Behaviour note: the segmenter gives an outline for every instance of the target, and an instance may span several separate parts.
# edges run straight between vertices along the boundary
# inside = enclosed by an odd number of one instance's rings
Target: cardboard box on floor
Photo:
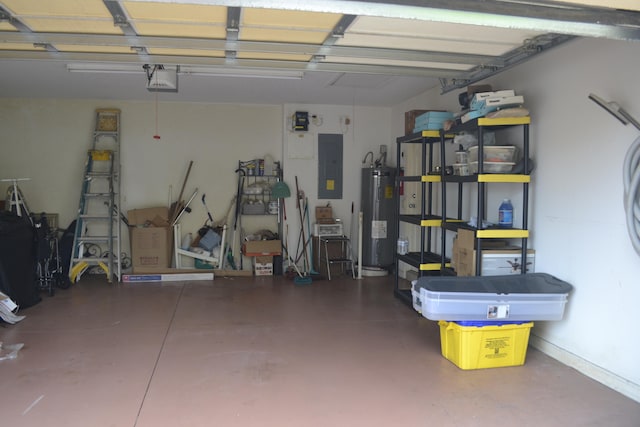
[[[135,273],[166,269],[170,267],[172,242],[173,237],[168,219],[168,209],[165,207],[156,207],[152,208],[128,210],[128,219],[130,226],[130,234],[133,272]]]
[[[508,245],[506,241],[502,240],[493,240],[485,239],[482,243],[482,275],[486,276],[512,274],[520,274],[522,263],[521,261],[522,255],[520,247]],[[451,263],[453,268],[458,276],[475,276],[476,255],[475,246],[475,232],[471,230],[459,229],[456,237],[453,242]],[[532,248],[527,250],[527,261],[526,272],[535,272],[535,252]]]
[[[282,254],[282,244],[281,240],[259,240],[257,241],[248,241],[243,244],[243,253],[245,256],[252,257],[253,268],[255,276],[269,276],[274,274],[273,265],[273,257]]]
[[[273,276],[273,256],[258,256],[253,258],[254,270],[254,274],[257,276]]]

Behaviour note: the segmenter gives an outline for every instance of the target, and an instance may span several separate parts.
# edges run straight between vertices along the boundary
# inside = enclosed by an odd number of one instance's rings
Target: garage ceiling
[[[120,99],[144,99],[151,96],[145,87],[152,71],[159,68],[178,73],[178,92],[163,94],[164,98],[186,101],[272,103],[288,102],[375,105],[391,105],[436,85],[444,92],[460,88],[506,69],[577,36],[640,41],[640,3],[634,0],[530,1],[507,0],[357,1],[331,0],[280,1],[207,0],[0,0],[0,96],[70,97]]]

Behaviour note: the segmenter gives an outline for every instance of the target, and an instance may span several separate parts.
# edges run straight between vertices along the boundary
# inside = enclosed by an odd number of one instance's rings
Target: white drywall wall
[[[309,199],[310,215],[311,223],[315,222],[315,207],[330,203],[333,208],[334,217],[343,221],[345,234],[356,240],[358,220],[357,216],[360,209],[362,161],[368,151],[373,151],[375,158],[379,157],[379,145],[387,145],[388,152],[387,165],[395,165],[394,146],[390,123],[390,108],[292,104],[286,104],[284,108],[283,124],[284,130],[284,179],[291,189],[292,197],[286,200],[286,208],[290,230],[291,242],[294,246],[300,229],[295,194],[295,180],[297,176],[299,187]],[[318,134],[343,134],[343,199],[318,200],[318,154],[317,150]],[[306,111],[311,115],[317,116],[316,125],[311,118],[308,132],[295,132],[291,130],[291,117],[296,111]],[[352,217],[351,210],[352,202],[354,206],[353,223],[355,230],[351,230]]]
[[[345,222],[345,233],[350,233],[351,203],[355,205],[355,225],[360,202],[360,171],[365,153],[372,150],[377,155],[381,144],[388,144],[390,165],[394,163],[390,127],[390,108],[292,105],[280,106],[175,103],[164,101],[161,94],[158,109],[158,140],[152,138],[156,132],[156,111],[154,102],[118,102],[95,100],[0,99],[0,128],[4,129],[0,147],[0,178],[29,177],[31,181],[19,183],[33,212],[59,213],[61,227],[66,228],[76,215],[86,151],[91,147],[96,108],[119,108],[121,113],[122,189],[122,208],[125,213],[129,209],[168,205],[170,185],[173,200],[177,199],[190,161],[194,162],[183,197],[186,201],[196,188],[200,191],[191,206],[193,211],[181,219],[183,233],[196,232],[206,221],[206,211],[200,196],[206,193],[206,202],[216,222],[224,216],[236,191],[238,161],[263,158],[268,154],[283,164],[285,180],[295,195],[295,176],[299,177],[300,187],[306,192],[311,208],[328,201],[317,201],[317,133],[340,133],[344,135],[344,177],[343,200],[331,200],[336,216]],[[307,110],[320,117],[305,136],[311,145],[310,158],[304,158],[306,154],[289,156],[290,140],[299,136],[289,132],[288,115],[297,110]],[[249,233],[265,228],[277,231],[275,217],[244,217],[243,227]],[[286,200],[289,220],[296,221],[295,197]],[[123,246],[128,253],[128,234],[123,229]],[[291,222],[291,234],[297,237],[298,222]],[[226,223],[232,228],[234,210]],[[3,195],[7,186],[0,184]]]
[[[627,148],[640,133],[631,126],[624,126],[586,97],[592,92],[608,100],[614,100],[636,117],[640,117],[640,89],[637,72],[640,67],[640,44],[591,39],[582,39],[558,47],[488,81],[496,89],[514,89],[524,97],[531,114],[531,152],[537,166],[531,185],[531,247],[536,248],[536,270],[552,274],[572,284],[574,289],[569,298],[564,320],[559,322],[537,322],[533,331],[538,346],[635,399],[640,401],[640,373],[637,362],[640,346],[633,333],[640,294],[640,258],[633,249],[628,238],[623,210],[622,163]],[[458,112],[457,94],[463,89],[441,96],[436,90],[422,94],[394,108],[394,129],[402,133],[401,115],[404,111],[422,108],[446,108]]]
[[[86,152],[91,147],[93,130],[95,125],[94,112],[96,108],[121,108],[122,209],[125,213],[130,209],[168,205],[170,185],[174,201],[179,196],[190,160],[194,162],[183,196],[185,202],[197,188],[199,193],[192,203],[192,211],[181,219],[183,233],[197,231],[208,218],[201,197],[206,193],[206,203],[216,221],[224,217],[237,188],[237,161],[261,158],[268,154],[281,161],[282,131],[280,106],[193,104],[161,102],[158,108],[158,128],[159,140],[155,140],[155,107],[153,102],[117,102],[94,100],[54,100],[0,99],[0,128],[4,129],[0,150],[0,178],[29,177],[32,181],[19,183],[32,211],[59,213],[61,227],[66,228],[76,215]],[[257,228],[275,229],[275,219],[266,217],[263,223],[251,224]],[[123,228],[123,246],[128,253],[128,234]],[[232,209],[228,223],[232,227],[234,213]],[[4,194],[5,184],[0,190]]]

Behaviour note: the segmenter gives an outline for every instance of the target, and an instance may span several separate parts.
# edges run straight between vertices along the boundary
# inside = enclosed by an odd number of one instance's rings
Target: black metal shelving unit
[[[521,243],[523,263],[526,263],[529,233],[528,226],[528,210],[530,177],[529,172],[529,134],[530,116],[524,117],[494,118],[478,118],[457,126],[449,131],[454,133],[467,132],[476,132],[478,139],[478,173],[468,176],[443,175],[442,198],[443,229],[456,232],[461,228],[473,230],[475,238],[476,261],[475,270],[476,275],[482,275],[482,242],[486,239],[520,239]],[[477,227],[471,227],[462,223],[462,195],[464,183],[474,183],[477,187],[477,224],[481,225],[486,217],[486,202],[485,197],[487,186],[500,183],[513,183],[522,184],[522,205],[521,228],[506,228],[492,227],[484,229]],[[517,126],[522,127],[523,157],[523,172],[519,174],[484,173],[484,136],[486,131],[499,131]],[[458,210],[456,219],[447,219],[447,183],[458,183]],[[441,163],[445,164],[445,157],[444,146],[447,136],[441,131]],[[445,252],[446,239],[443,237],[442,251]],[[526,274],[526,268],[522,268],[521,273]]]
[[[394,295],[411,306],[412,304],[411,290],[400,289],[399,264],[402,262],[418,269],[419,276],[432,275],[455,275],[448,258],[443,255],[446,251],[446,231],[456,232],[461,228],[474,231],[476,258],[475,275],[482,275],[482,241],[486,239],[521,239],[522,259],[526,263],[529,232],[528,227],[529,171],[529,131],[530,117],[513,117],[511,118],[479,118],[457,126],[448,131],[424,131],[397,138],[397,159],[401,159],[401,148],[403,144],[421,144],[421,174],[417,176],[403,176],[398,162],[396,189],[397,193],[397,235],[400,236],[401,223],[412,224],[421,228],[419,250],[405,255],[396,254]],[[487,186],[499,183],[522,183],[522,228],[475,228],[468,225],[463,217],[463,193],[466,185],[477,185],[477,220],[480,225],[486,217],[486,204],[485,195]],[[520,125],[523,130],[523,153],[524,172],[520,174],[484,173],[484,134],[488,131],[497,131],[515,127]],[[446,157],[445,142],[461,132],[476,132],[478,137],[478,172],[469,176],[449,175],[445,173]],[[420,214],[414,215],[401,214],[400,188],[404,182],[417,182],[421,184],[421,199]],[[448,184],[457,184],[457,212],[449,217],[447,210],[447,202],[449,195]],[[434,185],[440,185],[441,207],[439,212],[435,212],[434,203]],[[440,254],[434,249],[435,241],[434,234],[435,229],[440,229]],[[440,155],[438,159],[433,155],[435,146],[439,146]],[[437,159],[441,170],[434,173]],[[522,274],[526,273],[526,268],[522,268]]]
[[[401,223],[411,224],[420,227],[420,237],[419,250],[405,255],[396,254],[395,261],[395,281],[394,294],[403,301],[411,305],[412,301],[411,290],[400,289],[399,264],[403,262],[418,269],[419,276],[440,274],[443,266],[450,266],[450,260],[444,258],[434,250],[435,239],[434,230],[442,227],[443,215],[435,212],[433,200],[434,186],[442,182],[444,172],[442,168],[439,172],[435,173],[435,164],[434,147],[441,142],[441,132],[436,130],[428,130],[397,138],[397,159],[401,159],[401,148],[403,144],[421,144],[421,174],[417,176],[403,176],[400,169],[400,164],[398,160],[397,183],[396,187],[397,195],[397,235],[400,236]],[[401,214],[401,203],[399,191],[403,182],[419,182],[421,195],[420,208],[420,214],[414,215]]]

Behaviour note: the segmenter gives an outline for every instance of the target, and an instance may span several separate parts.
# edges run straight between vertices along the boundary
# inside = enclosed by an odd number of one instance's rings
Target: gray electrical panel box
[[[343,187],[343,134],[318,134],[318,199],[342,199]]]

